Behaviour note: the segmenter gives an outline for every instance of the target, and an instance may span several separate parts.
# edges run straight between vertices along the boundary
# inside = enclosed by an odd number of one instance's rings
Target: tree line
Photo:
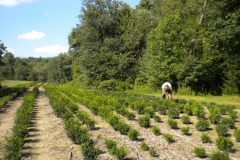
[[[53,80],[64,83],[70,81],[78,82],[95,85],[108,81],[115,80],[128,83],[134,85],[146,85],[156,89],[160,89],[163,82],[168,81],[172,83],[174,88],[178,90],[185,88],[193,91],[197,94],[212,94],[216,95],[225,94],[240,94],[240,38],[240,1],[236,0],[143,0],[134,8],[131,8],[129,5],[118,0],[83,0],[81,10],[79,16],[79,23],[72,30],[68,37],[70,48],[68,53],[61,60],[60,55],[51,59],[46,60],[42,59],[42,65],[38,68],[51,67],[47,70],[48,76],[44,80]],[[50,67],[53,60],[58,61],[58,72],[49,73],[57,65]]]

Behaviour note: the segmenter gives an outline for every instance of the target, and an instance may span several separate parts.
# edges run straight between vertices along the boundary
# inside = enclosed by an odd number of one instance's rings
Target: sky
[[[7,47],[7,51],[13,53],[14,57],[26,58],[29,57],[54,57],[61,53],[67,52],[69,48],[68,41],[68,36],[78,23],[79,25],[79,20],[78,16],[80,12],[82,4],[82,0],[0,0],[0,43],[4,43],[4,46]],[[128,4],[133,8],[141,1],[139,0],[121,0]]]

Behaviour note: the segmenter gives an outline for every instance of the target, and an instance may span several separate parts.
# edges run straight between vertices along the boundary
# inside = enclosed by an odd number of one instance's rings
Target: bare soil
[[[136,119],[140,116],[136,113],[137,116],[135,120],[129,120],[121,116],[124,121],[132,126],[133,128],[138,130],[140,134],[138,140],[132,142],[126,135],[122,135],[117,131],[116,131],[102,118],[91,113],[87,107],[79,104],[79,109],[86,111],[91,114],[96,123],[94,130],[88,132],[95,141],[97,146],[101,152],[99,156],[99,160],[111,160],[116,158],[109,153],[105,145],[105,139],[114,139],[118,142],[118,146],[124,145],[126,147],[127,153],[126,159],[131,160],[157,160],[161,159],[184,160],[201,160],[197,158],[193,152],[194,148],[198,146],[204,147],[208,153],[216,149],[215,140],[216,134],[212,125],[208,132],[212,139],[213,143],[202,144],[200,137],[202,133],[197,131],[194,124],[189,125],[191,134],[187,136],[181,133],[180,129],[171,129],[167,124],[167,116],[160,115],[162,122],[157,124],[152,118],[151,121],[151,126],[156,126],[161,129],[161,134],[165,133],[169,133],[173,135],[175,142],[170,144],[162,137],[162,135],[157,136],[152,133],[151,128],[144,128],[139,125]],[[28,135],[24,142],[22,160],[26,160],[30,159],[37,160],[70,160],[70,157],[75,160],[81,160],[83,159],[80,146],[73,143],[67,136],[64,127],[62,119],[54,114],[53,110],[49,103],[49,99],[46,97],[44,88],[40,87],[40,91],[36,98],[34,110],[32,117]],[[14,117],[18,108],[21,106],[23,94],[16,99],[7,104],[5,111],[0,113],[0,154],[3,152],[4,137],[11,135],[11,129],[14,124]],[[152,157],[148,151],[141,151],[141,143],[144,141],[148,146],[155,148],[157,155],[156,157]],[[230,153],[231,160],[237,160],[240,156],[240,144],[236,142],[234,138],[231,138],[234,143],[237,152]],[[183,125],[180,119],[177,119],[179,128],[186,125]],[[197,121],[196,117],[190,116],[192,122]],[[240,122],[236,122],[236,126],[240,128]],[[230,130],[229,133],[232,134],[234,130]],[[210,158],[202,158],[206,160]]]

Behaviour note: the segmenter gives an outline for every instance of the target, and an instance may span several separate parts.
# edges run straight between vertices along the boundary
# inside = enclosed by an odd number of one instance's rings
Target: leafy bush
[[[154,134],[158,136],[159,134],[160,136],[160,129],[158,127],[154,126],[151,128],[151,130],[153,133]]]
[[[193,114],[192,109],[193,108],[189,105],[186,105],[183,110],[183,112],[189,115],[192,115]]]
[[[222,124],[217,124],[215,129],[218,135],[221,136],[227,136],[228,134],[228,127],[226,125]]]
[[[203,158],[207,156],[206,153],[205,148],[201,147],[195,147],[194,149],[194,153],[195,153],[197,157]]]
[[[130,130],[127,134],[128,137],[132,140],[136,140],[138,138],[139,132],[138,131],[134,129],[130,129]]]
[[[150,119],[149,115],[145,115],[141,117],[140,117],[138,121],[140,126],[143,127],[148,128],[146,127],[150,127]]]
[[[166,115],[168,107],[167,109],[167,106],[166,106],[162,104],[163,105],[159,105],[157,110],[158,110],[159,113],[163,115]]]
[[[230,158],[229,158],[227,153],[225,152],[216,151],[212,151],[209,156],[210,158],[210,160],[230,160]]]
[[[223,118],[220,123],[225,125],[232,129],[236,128],[235,127],[235,121],[229,118]]]
[[[156,157],[157,155],[156,151],[152,146],[149,150],[149,152],[152,157]]]
[[[124,146],[122,146],[119,148],[117,148],[117,142],[115,140],[111,139],[107,139],[106,141],[105,139],[105,145],[106,145],[108,149],[111,154],[116,156],[118,158],[116,159],[123,160],[126,155],[126,150]]]
[[[187,126],[185,127],[183,127],[180,129],[183,134],[185,135],[189,135],[189,127]]]
[[[163,137],[168,143],[171,143],[175,141],[176,140],[174,140],[172,135],[167,133],[165,133],[164,132]]]
[[[196,102],[194,102],[193,105],[193,109],[192,110],[193,114],[199,118],[200,119],[205,119],[205,115],[204,108],[200,103]]]
[[[153,119],[154,117],[155,122],[161,122],[161,117],[155,114],[154,113]]]
[[[190,124],[191,123],[190,120],[189,116],[185,115],[184,115],[180,117],[182,118],[181,119],[183,123],[184,124]]]
[[[168,119],[168,125],[173,129],[178,129],[178,125],[177,121],[176,121],[172,119]]]
[[[120,148],[116,148],[114,155],[116,156],[118,160],[123,160],[126,155],[127,151],[126,153],[126,149],[125,146],[122,145]]]
[[[233,120],[234,120],[235,122],[238,117],[238,112],[233,110],[232,110],[228,112],[229,117]]]
[[[219,150],[231,152],[234,151],[234,147],[233,149],[234,145],[233,142],[229,139],[228,138],[219,136],[216,140],[216,145]]]
[[[203,143],[210,143],[211,141],[211,139],[207,133],[203,133],[201,136],[201,139]]]
[[[149,107],[145,107],[144,110],[144,114],[148,114],[152,119],[154,115],[154,110],[152,106],[147,106]]]
[[[179,114],[180,114],[178,109],[176,107],[172,107],[168,110],[168,114],[167,112],[169,118],[170,118],[174,119],[179,118]]]
[[[240,142],[240,129],[236,129],[234,132],[234,137],[235,137],[237,142]]]
[[[129,83],[125,82],[123,82],[113,79],[110,80],[102,81],[98,84],[97,88],[100,90],[107,91],[124,91],[128,89],[132,89],[132,87]]]
[[[209,119],[212,124],[218,124],[220,121],[222,117],[221,115],[220,108],[218,107],[213,107],[209,109],[209,114],[210,112]]]
[[[210,124],[207,120],[199,120],[196,125],[196,129],[199,131],[205,131],[209,128]]]
[[[142,142],[141,145],[141,149],[144,151],[148,151],[149,150],[149,146],[144,142]]]

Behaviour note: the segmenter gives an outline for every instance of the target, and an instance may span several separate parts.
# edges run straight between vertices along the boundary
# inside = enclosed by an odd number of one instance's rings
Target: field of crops
[[[54,116],[62,119],[62,123],[60,123],[65,130],[64,132],[73,143],[80,146],[79,153],[71,152],[70,157],[74,157],[74,155],[81,153],[83,159],[126,159],[133,160],[142,159],[146,160],[169,159],[210,159],[214,160],[223,159],[238,159],[240,156],[240,133],[239,110],[232,106],[224,105],[220,105],[213,103],[203,103],[193,100],[175,99],[171,101],[162,101],[158,97],[146,95],[121,92],[88,91],[62,86],[44,85],[45,90],[41,93],[46,95],[49,99],[49,107],[52,107]],[[18,151],[12,149],[12,152],[8,151],[6,152],[21,158],[21,153],[25,151],[19,147]],[[7,144],[5,149],[13,148],[11,145],[18,145],[14,143]],[[27,138],[27,131],[20,137]],[[24,140],[18,142],[23,147]],[[14,138],[7,138],[13,143]],[[31,112],[26,112],[26,114],[31,114]],[[28,127],[31,127],[31,123],[29,123]],[[5,153],[5,157],[10,155]],[[37,141],[34,145],[41,142]]]

